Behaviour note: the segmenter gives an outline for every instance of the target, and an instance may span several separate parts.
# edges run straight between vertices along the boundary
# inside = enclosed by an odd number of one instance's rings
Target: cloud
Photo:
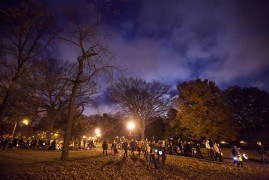
[[[118,22],[117,27],[114,27],[115,37],[113,44],[113,49],[121,65],[127,67],[129,75],[140,76],[148,80],[155,79],[167,80],[173,82],[173,80],[186,80],[198,76],[216,81],[220,85],[231,83],[242,78],[253,76],[269,67],[269,21],[268,23],[269,14],[265,7],[268,3],[261,1],[257,2],[249,1],[232,1],[228,2],[224,1],[143,1],[138,4],[139,12],[134,16]]]
[[[125,70],[125,75],[143,78],[148,81],[155,79],[170,84],[175,88],[175,84],[181,81],[186,81],[198,77],[207,78],[214,81],[222,88],[235,84],[243,86],[256,86],[269,91],[268,79],[269,75],[269,20],[268,1],[257,1],[241,0],[237,1],[205,0],[194,0],[190,1],[182,0],[130,0],[126,1],[122,1],[124,5],[114,4],[119,14],[116,16],[112,15],[115,8],[105,8],[107,19],[101,29],[104,34],[110,34],[112,38],[108,40],[108,48],[116,57],[114,64]],[[63,51],[63,59],[72,59],[77,56],[77,52],[65,44],[58,44]],[[114,106],[106,105],[103,101],[105,100],[100,100],[100,105],[99,109],[103,113],[116,111]],[[88,108],[86,114],[92,114],[98,112],[92,108]],[[54,8],[58,11],[62,3],[58,3]],[[103,1],[111,3],[119,1]],[[103,82],[104,89],[107,85]],[[87,4],[88,1],[82,1]]]
[[[116,56],[116,62],[122,69],[126,69],[126,75],[139,77],[149,80],[155,79],[172,83],[192,79],[198,76],[216,81],[219,85],[228,84],[240,79],[255,76],[258,72],[265,71],[269,66],[269,20],[268,1],[255,1],[244,0],[234,1],[206,0],[202,1],[196,0],[189,1],[181,0],[135,0],[130,0],[126,1],[99,1],[107,5],[101,10],[105,12],[106,19],[102,31],[112,35],[108,47]],[[75,49],[70,48],[68,44],[59,43],[59,49],[63,50],[63,59],[68,59],[72,61],[78,54]],[[63,2],[53,3],[46,4],[62,18],[58,11],[63,12],[73,7],[71,1],[62,6]],[[81,1],[82,5],[78,7],[91,8],[88,1]],[[83,11],[83,16],[91,13],[87,11]],[[117,15],[113,12],[117,9]],[[72,51],[66,51],[66,49],[72,49]],[[262,82],[263,80],[257,79]]]
[[[85,115],[90,116],[88,115],[98,114],[102,114],[109,113],[107,114],[111,113],[114,114],[120,110],[120,109],[117,105],[113,105],[101,104],[103,105],[99,105],[98,108],[92,107],[88,107],[84,109],[86,110],[82,113]]]
[[[127,68],[126,75],[139,77],[149,81],[155,79],[161,80],[174,79],[176,78],[181,79],[185,79],[189,77],[190,73],[188,69],[184,67],[186,64],[176,52],[172,51],[161,42],[150,38],[138,38],[131,41],[127,41],[118,34],[114,34],[113,40],[109,46],[111,50],[116,56],[116,64],[120,64],[120,67]]]

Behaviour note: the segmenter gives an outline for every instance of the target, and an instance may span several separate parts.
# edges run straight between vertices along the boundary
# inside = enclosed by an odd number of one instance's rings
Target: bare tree
[[[1,91],[0,114],[0,120],[2,120],[4,116],[4,112],[7,108],[8,102],[11,97],[14,93],[15,89],[20,87],[20,79],[24,74],[28,72],[31,66],[33,60],[39,57],[45,50],[48,46],[52,40],[54,36],[51,31],[48,31],[50,25],[52,21],[49,15],[42,9],[33,1],[23,0],[25,1],[20,2],[19,6],[9,8],[11,7],[1,9],[0,14],[1,23],[0,38],[1,43],[0,60],[0,87]]]
[[[72,63],[65,61],[57,59],[44,59],[35,64],[36,69],[35,69],[34,73],[30,74],[27,81],[28,87],[27,89],[31,89],[32,93],[29,97],[29,99],[34,99],[36,96],[39,100],[38,109],[39,116],[44,117],[42,122],[38,122],[44,125],[47,132],[47,139],[50,139],[54,126],[55,122],[61,118],[61,115],[66,108],[68,104],[70,93],[70,87],[72,83],[67,79],[72,76]]]
[[[84,18],[80,19],[77,13],[75,13],[68,19],[70,20],[68,26],[67,31],[64,32],[60,38],[65,42],[73,45],[73,50],[77,51],[79,55],[76,60],[75,78],[71,80],[72,84],[71,89],[71,94],[69,100],[67,123],[65,130],[64,139],[64,144],[62,152],[61,159],[64,160],[68,159],[69,149],[69,143],[71,135],[71,132],[74,121],[74,114],[77,108],[80,104],[78,102],[82,103],[78,97],[80,91],[85,84],[90,84],[94,87],[99,78],[100,78],[101,74],[106,73],[111,74],[113,68],[110,64],[110,58],[105,58],[107,51],[102,45],[101,37],[97,30],[95,25],[88,21],[84,21],[83,22]]]
[[[145,138],[145,129],[146,125],[150,123],[150,118],[162,115],[168,108],[169,102],[169,98],[167,97],[167,93],[170,87],[163,85],[157,81],[149,82],[140,79],[128,78],[121,78],[119,83],[116,84],[110,88],[110,96],[113,101],[121,106],[121,108],[129,114],[133,116],[136,121],[139,122],[141,133],[141,137],[143,141]]]

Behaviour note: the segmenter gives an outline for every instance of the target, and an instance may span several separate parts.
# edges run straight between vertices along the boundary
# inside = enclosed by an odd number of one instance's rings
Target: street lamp
[[[18,122],[16,121],[12,132],[12,136],[13,138],[17,127]],[[29,120],[27,119],[23,119],[22,122],[24,125],[29,125]]]
[[[135,126],[135,123],[133,121],[129,121],[127,125],[127,127],[130,131],[130,137],[131,135],[131,131],[134,130]]]
[[[96,136],[100,136],[101,135],[100,132],[101,132],[99,128],[96,128],[95,131]]]
[[[23,119],[22,123],[26,125],[29,125],[29,120],[27,119]]]

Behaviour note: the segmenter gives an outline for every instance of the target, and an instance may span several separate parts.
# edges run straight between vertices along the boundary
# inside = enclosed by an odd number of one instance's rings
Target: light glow
[[[100,133],[101,132],[99,128],[96,128],[95,130],[95,134],[98,136]]]
[[[28,119],[24,119],[22,122],[23,124],[28,125],[29,125],[29,120]]]
[[[127,126],[129,130],[133,130],[135,127],[135,123],[133,121],[129,121],[131,122],[128,122]]]

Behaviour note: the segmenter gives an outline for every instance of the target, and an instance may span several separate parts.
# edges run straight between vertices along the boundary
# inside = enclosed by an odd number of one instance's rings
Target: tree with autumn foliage
[[[225,104],[223,99],[221,90],[218,88],[214,82],[207,80],[196,79],[191,81],[182,83],[177,86],[179,92],[179,96],[177,100],[177,117],[171,122],[171,126],[177,131],[181,132],[185,138],[195,139],[198,140],[202,137],[210,138],[215,140],[230,139],[232,140],[236,138],[238,133],[237,126],[234,121],[230,110]]]

